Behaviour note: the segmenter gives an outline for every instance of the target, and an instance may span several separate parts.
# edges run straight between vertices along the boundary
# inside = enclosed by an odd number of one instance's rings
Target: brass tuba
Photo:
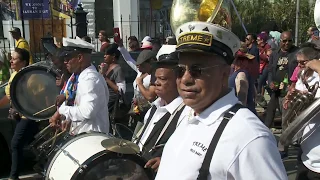
[[[320,100],[315,98],[317,92],[319,88],[319,82],[316,82],[314,85],[310,86],[305,81],[304,83],[308,90],[309,91],[304,93],[300,92],[295,92],[290,95],[289,99],[291,99],[290,103],[290,107],[288,111],[285,115],[283,120],[289,127],[284,131],[280,137],[279,141],[284,145],[288,145],[295,142],[300,143],[300,142],[304,128],[310,120],[313,117],[319,112],[320,104],[319,106]],[[304,77],[306,73],[300,73],[299,78],[303,79],[307,79]]]
[[[179,26],[185,23],[192,21],[199,21],[212,23],[217,24],[230,30],[231,28],[231,20],[230,7],[229,0],[173,0],[172,8],[171,9],[170,20],[172,31],[175,32]]]

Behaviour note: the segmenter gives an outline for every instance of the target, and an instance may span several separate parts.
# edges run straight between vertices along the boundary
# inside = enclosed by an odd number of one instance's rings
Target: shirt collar
[[[91,71],[97,71],[95,67],[91,64],[91,65],[82,71],[79,76],[78,79],[83,79],[81,78],[86,77],[87,73]]]
[[[234,89],[232,89],[229,93],[224,96],[214,103],[201,113],[197,116],[194,117],[194,119],[199,121],[208,126],[212,124],[216,121],[228,110],[237,103],[239,102],[236,96],[235,95]]]
[[[153,103],[153,105],[154,105],[158,108],[162,108],[167,110],[165,111],[167,111],[171,114],[175,113],[174,112],[180,105],[183,101],[183,99],[179,96],[170,103],[164,106],[164,103],[162,99],[160,98],[156,99]]]

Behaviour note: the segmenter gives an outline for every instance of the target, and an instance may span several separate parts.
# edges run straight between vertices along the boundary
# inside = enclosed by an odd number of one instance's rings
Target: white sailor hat
[[[217,54],[225,58],[225,59],[229,65],[233,63],[235,53],[239,50],[240,46],[240,39],[233,33],[229,30],[219,25],[205,22],[194,21],[183,24],[177,28],[176,34],[177,42],[177,51],[180,52],[190,51],[193,52],[204,52]]]
[[[94,49],[94,45],[86,41],[85,41],[78,37],[74,38],[76,39],[64,38],[63,39],[63,48],[65,52],[78,51],[85,53],[91,53]]]
[[[161,64],[168,64],[173,65],[178,64],[178,59],[176,51],[176,45],[163,45],[159,50],[156,57],[157,59],[157,60],[156,64],[160,65]]]

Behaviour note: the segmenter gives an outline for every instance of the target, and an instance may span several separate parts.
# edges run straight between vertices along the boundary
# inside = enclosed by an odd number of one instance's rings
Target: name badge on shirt
[[[192,147],[190,148],[190,152],[191,152],[199,156],[202,156],[206,152],[208,148],[202,143],[200,142],[195,141],[192,143]]]

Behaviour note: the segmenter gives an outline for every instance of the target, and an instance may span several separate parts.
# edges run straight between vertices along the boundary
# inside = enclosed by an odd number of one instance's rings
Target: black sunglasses
[[[187,68],[187,66],[183,65],[179,65],[175,68],[175,72],[178,78],[182,78],[186,71],[188,70],[188,71],[193,78],[198,78],[202,75],[203,75],[205,70],[212,68],[218,67],[221,65],[216,65],[208,67],[200,67],[197,65],[191,65],[191,66]]]
[[[281,40],[283,43],[292,42],[294,40],[282,40],[281,38]]]

